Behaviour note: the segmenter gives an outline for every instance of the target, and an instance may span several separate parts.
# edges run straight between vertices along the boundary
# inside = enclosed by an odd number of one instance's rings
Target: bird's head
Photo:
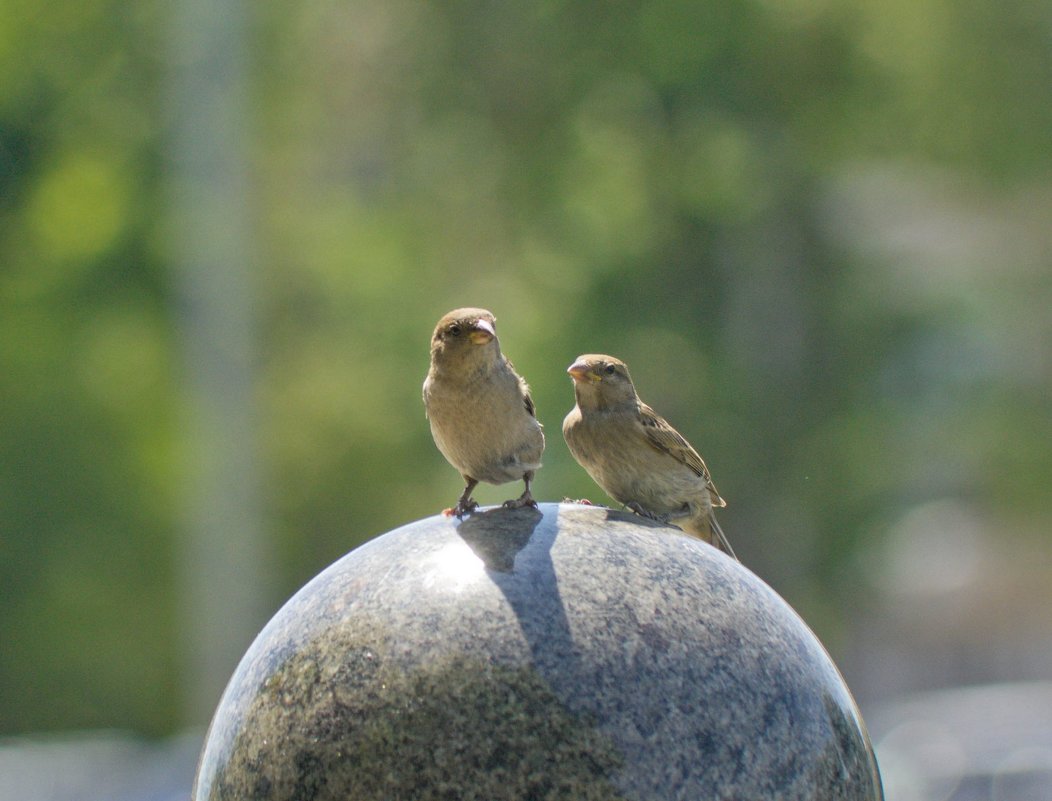
[[[495,317],[490,311],[478,308],[461,308],[449,312],[438,321],[433,334],[431,344],[432,360],[444,362],[475,360],[490,358],[500,353],[499,344],[495,329]]]
[[[637,400],[635,389],[626,364],[619,359],[608,355],[598,354],[587,354],[579,356],[566,370],[573,380],[579,405],[586,408],[611,408],[623,405],[635,404]]]

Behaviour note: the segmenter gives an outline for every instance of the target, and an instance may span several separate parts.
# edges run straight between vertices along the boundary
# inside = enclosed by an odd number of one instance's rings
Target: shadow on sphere
[[[588,799],[684,801],[702,798],[747,798],[756,801],[881,801],[880,778],[865,729],[849,691],[819,641],[777,594],[740,564],[678,530],[617,510],[571,504],[542,504],[539,509],[487,509],[463,520],[433,517],[396,529],[347,554],[297,593],[260,633],[232,678],[210,727],[194,790],[194,801],[310,801]]]

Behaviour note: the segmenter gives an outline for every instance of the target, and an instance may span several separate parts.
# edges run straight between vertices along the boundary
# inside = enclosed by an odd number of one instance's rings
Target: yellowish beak
[[[483,345],[488,343],[494,339],[496,335],[494,327],[488,321],[479,319],[475,324],[475,329],[469,335],[472,342],[477,345]]]
[[[567,372],[575,382],[595,381],[597,378],[586,363],[580,362],[576,362],[567,367]]]

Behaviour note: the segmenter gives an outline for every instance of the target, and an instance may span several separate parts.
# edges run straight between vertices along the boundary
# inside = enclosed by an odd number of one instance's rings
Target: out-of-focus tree
[[[164,256],[153,247],[160,223],[156,52],[164,34],[160,19],[147,4],[104,2],[46,4],[27,2],[6,3],[0,27],[0,269],[0,683],[2,732],[76,726],[125,725],[156,732],[170,729],[175,713],[171,565],[174,465],[177,441],[173,423],[175,388]]]
[[[505,348],[531,383],[550,446],[535,489],[541,498],[604,497],[568,456],[558,430],[573,397],[564,369],[580,351],[610,351],[628,360],[643,395],[700,447],[730,505],[720,519],[743,559],[796,605],[835,653],[848,644],[891,553],[903,553],[910,515],[934,501],[976,511],[989,549],[1031,535],[1047,547],[1052,329],[1049,320],[1052,238],[1052,68],[1045,3],[828,1],[581,4],[426,3],[395,1],[253,5],[252,196],[262,304],[259,401],[269,537],[282,565],[277,602],[325,564],[366,538],[450,504],[459,480],[431,444],[419,397],[431,326],[454,305],[482,305],[496,311]],[[97,0],[84,4],[16,3],[0,39],[0,496],[0,730],[112,724],[162,732],[175,724],[176,642],[171,560],[178,522],[180,378],[172,333],[170,252],[166,251],[160,61],[168,15],[153,3]],[[507,489],[484,488],[482,501],[503,501]]]

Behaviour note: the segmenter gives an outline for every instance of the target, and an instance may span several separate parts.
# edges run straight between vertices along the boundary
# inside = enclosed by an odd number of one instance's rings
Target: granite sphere
[[[217,708],[202,754],[193,793],[195,801],[285,801],[575,799],[709,799],[875,801],[883,798],[876,762],[861,717],[846,685],[822,645],[795,612],[755,574],[703,542],[622,511],[566,503],[519,509],[489,508],[463,520],[434,516],[394,530],[348,553],[306,585],[270,621],[242,659]]]

